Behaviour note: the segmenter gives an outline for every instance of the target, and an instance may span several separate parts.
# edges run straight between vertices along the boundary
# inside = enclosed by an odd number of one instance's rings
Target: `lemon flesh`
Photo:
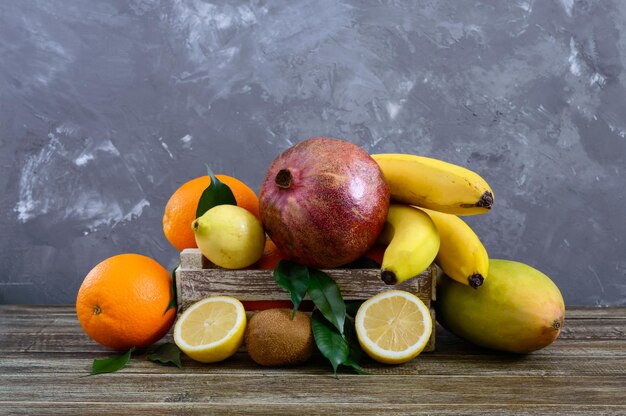
[[[390,290],[379,294],[371,298],[362,304],[357,313],[355,323],[358,340],[363,350],[372,358],[380,362],[390,364],[397,364],[406,362],[416,357],[426,347],[432,331],[432,319],[429,310],[418,297],[408,292],[397,290]]]
[[[180,316],[174,327],[174,340],[177,346],[189,357],[200,362],[209,363],[221,361],[233,355],[242,344],[247,322],[245,310],[242,304],[235,298],[223,296],[208,297],[192,305]]]

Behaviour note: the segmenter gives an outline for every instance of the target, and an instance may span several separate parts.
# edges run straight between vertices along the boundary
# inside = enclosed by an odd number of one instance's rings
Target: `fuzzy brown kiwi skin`
[[[248,352],[253,361],[260,365],[267,366],[289,366],[304,363],[311,357],[314,343],[309,315],[298,311],[292,321],[291,316],[291,309],[269,309],[257,313],[251,318],[246,331],[245,340]]]

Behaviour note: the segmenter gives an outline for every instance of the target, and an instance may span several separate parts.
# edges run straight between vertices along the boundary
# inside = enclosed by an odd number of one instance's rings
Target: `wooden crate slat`
[[[287,292],[278,286],[273,277],[273,271],[253,269],[247,270],[232,270],[214,267],[202,254],[199,249],[185,249],[181,254],[180,266],[176,272],[177,297],[179,308],[179,313],[186,309],[190,304],[207,297],[220,295],[231,296],[243,301],[273,301],[280,300],[289,301],[290,297]],[[380,269],[328,269],[324,271],[335,280],[345,300],[365,300],[383,291],[395,289],[403,290],[416,294],[430,309],[433,321],[435,322],[434,311],[430,306],[435,297],[436,278],[440,271],[433,265],[421,274],[400,284],[391,286],[384,283],[380,278]],[[434,329],[425,351],[435,351],[435,332]],[[308,295],[304,300],[309,300]]]
[[[207,264],[203,257],[197,249],[186,249],[181,254],[181,266],[177,271],[177,285],[178,305],[184,308],[190,304],[211,295],[227,295],[243,300],[290,300],[289,294],[278,286],[275,281],[271,270],[232,270],[217,268],[206,268]],[[393,289],[405,290],[416,294],[426,305],[430,305],[437,271],[436,267],[432,266],[419,276],[397,285],[391,286],[384,284],[380,279],[380,271],[376,269],[331,269],[325,270],[337,283],[345,300],[367,299],[382,291]]]

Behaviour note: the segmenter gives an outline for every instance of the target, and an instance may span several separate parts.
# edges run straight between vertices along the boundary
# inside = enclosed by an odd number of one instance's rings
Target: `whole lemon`
[[[192,230],[189,228],[189,224],[196,218],[196,209],[202,194],[211,183],[210,176],[201,176],[186,182],[173,193],[167,203],[165,208],[162,222],[164,234],[169,242],[180,252],[184,249],[197,247]],[[246,209],[260,219],[258,199],[254,191],[243,182],[231,176],[216,174],[216,178],[229,187],[235,198],[238,206]]]
[[[263,254],[266,238],[262,224],[255,216],[245,209],[234,205],[219,205],[210,209],[204,214],[192,222],[192,228],[198,248],[207,259],[218,266],[230,269],[238,269],[250,266],[259,260]]]

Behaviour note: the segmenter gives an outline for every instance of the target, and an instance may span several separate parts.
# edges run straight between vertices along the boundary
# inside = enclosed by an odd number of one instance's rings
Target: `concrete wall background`
[[[266,169],[277,154],[299,140],[316,135],[329,135],[355,142],[371,152],[410,152],[436,157],[474,169],[488,180],[497,194],[494,210],[488,215],[469,219],[494,258],[509,258],[529,263],[554,278],[569,305],[626,305],[626,72],[626,1],[533,1],[481,2],[284,0],[240,2],[113,0],[94,2],[50,0],[0,3],[0,303],[72,303],[85,274],[103,258],[124,252],[141,252],[172,268],[178,256],[163,237],[161,219],[167,198],[180,184],[203,173],[206,162],[217,172],[236,176],[258,190]]]

